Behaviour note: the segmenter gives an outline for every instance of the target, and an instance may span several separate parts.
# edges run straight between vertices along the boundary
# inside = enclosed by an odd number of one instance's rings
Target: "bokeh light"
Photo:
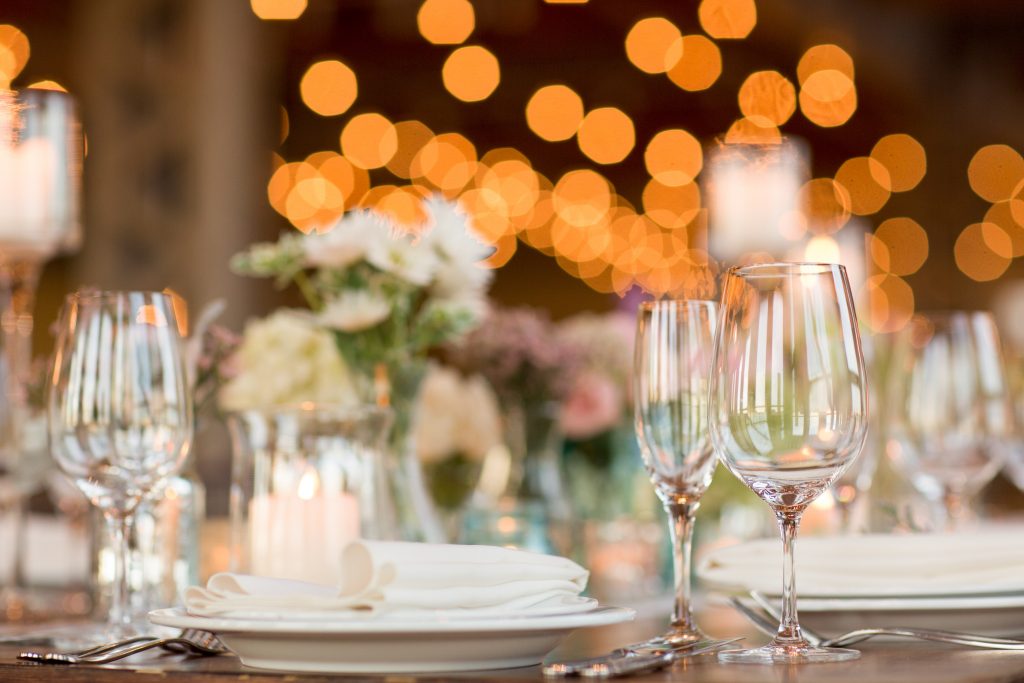
[[[301,16],[307,8],[307,0],[250,0],[251,9],[258,18],[265,20],[294,20]]]
[[[914,314],[915,300],[912,288],[900,277],[888,274],[878,274],[867,279],[865,286],[868,302],[868,313],[867,324],[875,333],[890,333],[897,332],[905,327]]]
[[[477,154],[475,146],[459,133],[446,133],[437,136],[425,144],[417,154],[411,166],[411,172],[414,177],[430,183],[433,188],[440,190],[448,196],[454,196],[471,181],[477,171]]]
[[[829,178],[815,178],[804,184],[800,191],[799,203],[807,219],[807,229],[816,234],[830,234],[836,232],[849,221],[851,210],[851,200],[848,191],[840,184]]]
[[[927,162],[925,149],[916,139],[906,134],[892,134],[883,137],[876,143],[871,152],[870,157],[884,166],[888,173],[891,192],[903,192],[911,190],[921,182],[927,170]]]
[[[417,24],[420,34],[429,42],[435,44],[461,44],[468,38],[474,29],[475,23],[475,16],[473,6],[468,0],[425,0],[417,13]]]
[[[7,87],[12,80],[19,75],[24,68],[30,56],[30,46],[27,36],[18,28],[9,24],[2,24],[0,28],[0,86]]]
[[[345,64],[337,60],[326,60],[312,64],[301,78],[300,89],[302,100],[309,109],[322,116],[337,116],[347,111],[356,100],[358,89],[355,73]]]
[[[803,257],[805,261],[813,263],[839,263],[841,259],[841,253],[839,245],[833,237],[829,235],[819,235],[810,239],[806,244]]]
[[[870,157],[854,157],[844,162],[835,174],[835,181],[847,191],[850,199],[850,212],[859,215],[870,215],[880,210],[891,197],[889,173],[884,165]]]
[[[700,192],[697,184],[692,182],[679,186],[664,185],[655,179],[651,179],[646,185],[643,191],[642,200],[645,213],[649,218],[662,227],[669,229],[683,228],[696,218],[701,208],[701,201]]]
[[[47,90],[61,92],[68,92],[66,87],[54,80],[47,79],[32,83],[27,86],[28,89]]]
[[[968,177],[971,188],[977,195],[990,202],[997,202],[1011,198],[1018,185],[1024,178],[1024,159],[1019,152],[1006,144],[993,144],[980,148],[972,158],[968,167]]]
[[[457,48],[445,61],[442,71],[442,77],[445,88],[454,96],[462,101],[473,102],[484,100],[492,94],[500,83],[500,68],[497,58],[487,49],[478,45]]]
[[[954,246],[954,256],[957,267],[969,278],[976,281],[989,281],[999,278],[1009,267],[1012,255],[1012,241],[1002,228],[997,225],[983,222],[969,225],[961,232]]]
[[[780,126],[790,119],[796,108],[796,92],[792,83],[777,71],[759,71],[749,75],[740,88],[738,95],[739,107],[744,116],[763,127]]]
[[[673,23],[662,17],[652,17],[639,20],[630,30],[625,40],[625,48],[628,59],[640,70],[651,74],[664,73],[677,64],[683,53],[683,43],[680,31]]]
[[[699,91],[707,89],[717,81],[722,71],[722,62],[720,50],[714,42],[702,35],[696,34],[682,37],[682,55],[676,64],[670,68],[667,74],[670,80],[679,87],[688,91]]]
[[[366,169],[382,168],[394,155],[398,147],[398,140],[395,126],[383,115],[376,113],[364,113],[351,118],[343,129],[340,138],[341,151],[355,166]]]
[[[392,174],[400,178],[408,179],[413,177],[412,166],[413,161],[421,149],[434,137],[432,131],[422,122],[415,120],[396,122],[395,129],[397,141],[397,148],[395,152],[385,165]]]
[[[802,86],[812,74],[820,71],[835,70],[845,75],[851,82],[855,79],[854,63],[851,56],[843,49],[833,44],[815,45],[808,49],[801,58],[797,67],[798,82]]]
[[[753,120],[743,117],[732,123],[725,136],[725,143],[730,144],[779,144],[782,140],[781,131],[774,125],[763,126],[764,120]]]
[[[808,120],[822,127],[835,127],[846,123],[857,109],[857,94],[853,81],[847,74],[835,69],[827,69],[811,73],[803,83],[799,95],[800,109]]]
[[[589,226],[603,220],[611,209],[612,196],[610,184],[605,178],[593,170],[583,169],[568,172],[557,182],[552,193],[553,208],[560,219],[574,226]]]
[[[594,162],[602,164],[613,164],[622,161],[632,150],[635,144],[635,132],[632,120],[617,107],[604,107],[592,110],[586,114],[578,129],[577,136],[578,145],[583,153]]]
[[[984,222],[993,224],[1002,229],[1011,240],[1011,253],[1013,257],[1024,256],[1024,225],[1021,221],[1024,217],[1024,201],[1017,199],[1008,200],[994,203],[985,214]]]
[[[923,265],[929,256],[929,242],[927,233],[915,220],[904,217],[897,217],[884,220],[875,231],[870,241],[870,256],[879,269],[894,275],[907,276],[917,272]]]
[[[649,174],[663,185],[672,186],[679,186],[692,182],[701,171],[703,164],[703,152],[700,142],[690,133],[681,129],[669,129],[657,133],[647,145],[644,156],[645,164]]]
[[[717,39],[742,39],[747,37],[756,25],[757,17],[756,6],[754,0],[702,0],[698,10],[698,15],[701,26],[708,35]]]
[[[539,137],[551,142],[568,140],[576,134],[583,119],[584,113],[583,101],[575,91],[564,85],[548,85],[540,88],[532,95],[526,106],[526,117],[529,128]]]

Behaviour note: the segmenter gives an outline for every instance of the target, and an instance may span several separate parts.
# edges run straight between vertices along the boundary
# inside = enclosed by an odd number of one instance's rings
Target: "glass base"
[[[813,647],[807,641],[788,644],[774,642],[756,649],[726,651],[718,654],[718,660],[723,663],[756,664],[790,664],[813,663],[827,663],[853,660],[859,658],[861,653],[856,650],[841,648],[823,648]]]

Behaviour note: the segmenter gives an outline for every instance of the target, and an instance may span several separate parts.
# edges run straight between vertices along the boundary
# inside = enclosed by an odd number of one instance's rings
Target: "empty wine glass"
[[[669,517],[673,559],[675,600],[669,632],[651,642],[675,646],[707,638],[695,624],[691,610],[690,581],[691,547],[695,513],[712,477],[715,463],[707,428],[708,386],[715,327],[717,323],[717,306],[713,301],[690,300],[663,300],[643,303],[638,312],[634,377],[635,429],[646,468]]]
[[[58,466],[102,512],[115,543],[115,579],[107,623],[108,636],[112,639],[146,631],[145,624],[134,623],[129,603],[127,567],[128,540],[134,511],[147,492],[182,465],[192,435],[191,406],[174,309],[168,295],[148,292],[105,292],[70,295],[62,311],[48,398],[48,416],[51,447]]]
[[[794,542],[803,511],[855,460],[865,441],[867,421],[867,385],[855,311],[845,268],[833,264],[777,263],[731,268],[724,282],[721,321],[717,333],[711,378],[710,429],[716,453],[728,469],[769,505],[777,517],[783,541],[783,612],[776,638],[762,648],[720,653],[721,662],[766,663],[839,662],[860,656],[856,650],[812,647],[802,635],[798,621],[794,569]]]
[[[922,314],[914,317],[898,342],[891,375],[888,454],[895,465],[926,498],[944,505],[947,527],[955,527],[963,515],[967,501],[995,476],[1002,465],[1003,448],[998,447],[1001,439],[1011,434],[1012,408],[1007,388],[998,332],[992,314],[983,311]]]

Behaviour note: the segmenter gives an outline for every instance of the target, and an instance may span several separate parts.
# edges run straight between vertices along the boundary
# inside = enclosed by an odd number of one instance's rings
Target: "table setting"
[[[890,131],[835,144],[856,110],[875,107],[863,53],[833,43],[803,46],[793,68],[738,74],[732,58],[794,18],[745,0],[696,2],[697,34],[654,1],[650,16],[598,7],[600,1],[529,0],[539,8],[521,15],[468,0],[424,0],[416,10],[330,7],[322,0],[253,0],[228,10],[153,11],[133,33],[155,64],[210,26],[234,23],[240,45],[271,45],[302,61],[221,92],[223,74],[211,72],[204,111],[228,111],[227,92],[254,94],[277,78],[296,91],[274,118],[273,157],[257,175],[225,172],[263,143],[239,119],[198,115],[151,155],[152,119],[176,110],[174,94],[137,85],[105,103],[87,78],[73,88],[35,78],[55,44],[0,22],[0,680],[125,682],[148,674],[177,681],[466,680],[499,681],[634,678],[639,681],[1003,681],[1024,677],[1024,295],[1012,260],[1024,254],[1024,158],[1009,144],[972,145],[965,183],[987,213],[955,236],[896,212],[948,187],[942,146]],[[482,45],[571,14],[588,18],[575,42],[618,28],[616,58],[692,98],[714,98],[735,79],[740,117],[724,126],[664,128],[657,97],[634,90],[637,112],[601,105],[601,91],[548,82],[524,96],[525,130],[546,145],[575,140],[573,150],[508,142],[507,105],[530,80]],[[423,93],[439,86],[393,77],[390,51],[381,50],[378,72],[329,49],[341,23],[403,53],[411,37],[449,53],[440,70],[446,108]],[[139,145],[137,180],[119,208],[101,186],[129,156],[107,126],[117,119]],[[206,35],[196,63],[226,48]],[[28,6],[19,14],[37,30],[50,21]],[[414,58],[401,67],[419,75],[431,60]],[[870,137],[870,154],[851,156]]]

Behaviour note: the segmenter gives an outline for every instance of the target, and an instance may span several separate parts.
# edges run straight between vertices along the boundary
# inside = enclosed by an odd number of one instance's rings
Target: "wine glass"
[[[794,542],[803,511],[851,465],[864,444],[867,428],[867,381],[854,306],[845,269],[838,264],[774,263],[731,268],[724,282],[721,321],[717,333],[711,378],[710,429],[716,453],[728,469],[769,505],[777,517],[783,541],[783,614],[777,634],[769,644],[757,649],[720,653],[721,662],[763,663],[831,662],[857,658],[859,651],[812,647],[802,635],[798,621],[794,569]]]
[[[691,611],[690,574],[692,535],[696,510],[712,478],[715,462],[707,427],[709,373],[718,308],[716,302],[697,300],[660,300],[642,303],[638,313],[636,337],[634,380],[635,429],[646,469],[669,517],[673,559],[675,600],[669,631],[650,643],[671,647],[707,639],[696,624]]]
[[[943,504],[947,527],[955,528],[964,514],[966,502],[996,475],[1002,465],[1003,455],[1000,440],[1011,435],[1012,407],[1007,389],[998,331],[992,314],[982,311],[920,314],[914,318],[898,342],[890,387],[889,435],[890,443],[887,451],[893,463],[926,498]]]
[[[130,607],[127,568],[128,543],[134,511],[147,492],[182,465],[192,437],[191,405],[174,308],[168,295],[152,292],[100,292],[69,295],[62,311],[48,398],[48,419],[51,446],[56,463],[103,514],[116,548],[113,592],[107,621],[108,637],[115,639],[146,631],[145,624],[134,622]]]

